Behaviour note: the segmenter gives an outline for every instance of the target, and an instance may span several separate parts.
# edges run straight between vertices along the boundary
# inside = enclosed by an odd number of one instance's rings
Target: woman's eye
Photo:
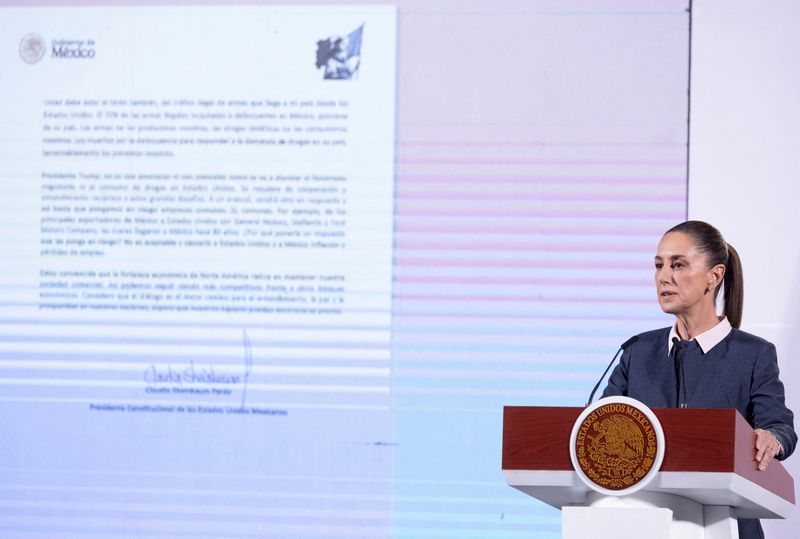
[[[672,268],[673,270],[678,269],[680,269],[684,267],[684,264],[680,263],[674,263],[672,266]]]
[[[663,264],[659,263],[656,263],[655,265],[655,269],[659,270],[663,268]]]

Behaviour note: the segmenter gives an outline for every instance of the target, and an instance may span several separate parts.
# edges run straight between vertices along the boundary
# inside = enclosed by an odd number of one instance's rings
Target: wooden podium
[[[732,409],[669,409],[653,409],[664,430],[665,454],[660,470],[641,492],[633,495],[651,507],[667,505],[674,513],[673,520],[694,520],[694,526],[684,527],[685,532],[672,530],[662,537],[697,537],[708,538],[737,537],[734,518],[787,518],[792,511],[795,501],[793,480],[779,461],[773,461],[765,472],[759,471],[754,456],[754,431],[739,413]],[[502,469],[508,484],[552,506],[562,509],[597,506],[624,507],[624,500],[612,500],[594,491],[580,480],[572,465],[569,449],[571,430],[583,407],[504,407]],[[678,515],[686,503],[699,509],[700,513],[686,509],[688,517]],[[640,537],[659,538],[660,534],[640,531]],[[604,537],[595,526],[593,537]]]

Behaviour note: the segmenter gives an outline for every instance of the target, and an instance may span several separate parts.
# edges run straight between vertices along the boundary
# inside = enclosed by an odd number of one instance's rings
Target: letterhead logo
[[[22,60],[29,64],[34,64],[39,62],[44,57],[46,50],[46,43],[43,37],[36,33],[30,33],[22,38],[19,48],[19,53]]]
[[[346,36],[333,36],[317,41],[316,62],[317,69],[324,68],[323,79],[332,80],[350,80],[358,78],[360,65],[362,38],[364,26],[363,24]]]
[[[81,60],[90,60],[95,58],[96,52],[94,39],[54,39],[52,43],[52,59]]]

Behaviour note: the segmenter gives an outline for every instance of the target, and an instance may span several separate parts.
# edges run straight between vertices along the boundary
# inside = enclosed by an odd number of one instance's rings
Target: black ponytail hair
[[[681,232],[691,237],[695,247],[699,252],[706,255],[709,268],[722,263],[725,267],[725,274],[722,283],[715,288],[714,293],[715,302],[721,288],[723,287],[724,313],[733,328],[740,328],[743,309],[743,272],[740,258],[733,246],[727,243],[718,229],[703,221],[691,220],[678,224],[667,231],[665,235],[672,232]]]

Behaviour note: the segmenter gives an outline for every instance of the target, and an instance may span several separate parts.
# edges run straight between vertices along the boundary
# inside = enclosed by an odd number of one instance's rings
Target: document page
[[[328,6],[106,7],[3,8],[1,40],[0,179],[5,190],[0,207],[5,252],[0,269],[2,350],[0,354],[0,416],[13,419],[14,445],[0,448],[4,482],[28,486],[20,502],[30,511],[2,517],[23,531],[49,517],[74,524],[73,532],[111,521],[119,532],[133,524],[113,509],[135,502],[160,516],[146,524],[154,534],[207,532],[207,524],[160,509],[164,495],[176,503],[223,513],[246,498],[242,533],[256,532],[272,511],[294,516],[270,532],[300,537],[297,514],[330,523],[323,510],[340,509],[330,492],[353,492],[347,511],[371,511],[384,520],[387,498],[376,494],[373,482],[391,475],[390,348],[395,112],[396,8],[387,6]],[[338,521],[339,535],[348,535],[347,519]],[[97,516],[84,517],[85,509],[98,509]]]

